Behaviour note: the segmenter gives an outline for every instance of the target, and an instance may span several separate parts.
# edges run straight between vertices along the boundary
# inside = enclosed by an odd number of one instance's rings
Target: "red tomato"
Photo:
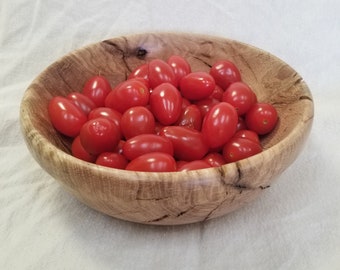
[[[186,126],[192,128],[193,128],[199,131],[201,130],[202,120],[202,116],[200,111],[197,105],[195,105],[193,104],[188,106],[184,109],[182,109],[182,112],[179,118],[176,123],[176,125],[181,126]]]
[[[171,55],[167,61],[167,62],[171,67],[175,75],[176,79],[176,85],[178,85],[178,84],[183,77],[190,73],[191,73],[191,68],[188,62],[182,57],[178,55]]]
[[[214,89],[212,93],[209,97],[210,98],[215,99],[219,101],[222,101],[222,99],[224,91],[221,87],[216,84]]]
[[[212,98],[208,98],[195,102],[195,103],[198,107],[201,113],[202,117],[204,117],[212,107],[219,103],[220,103],[220,101],[216,99]]]
[[[191,102],[187,99],[182,97],[182,110],[186,108],[187,106],[191,105]]]
[[[119,127],[114,123],[108,119],[104,118],[98,118],[87,121],[83,126],[80,131],[80,139],[81,143],[86,151],[92,154],[97,155],[104,152],[112,152],[117,146],[119,142],[121,137],[121,133]]]
[[[196,161],[187,162],[187,163],[182,165],[178,170],[179,171],[200,170],[199,169],[211,168],[210,164],[203,160],[194,160]]]
[[[143,64],[134,69],[129,75],[128,77],[128,81],[129,79],[138,78],[142,78],[147,82],[147,86],[149,86],[149,79],[148,74],[149,70],[148,63],[144,63],[146,64]]]
[[[105,106],[116,110],[121,113],[123,113],[128,109],[132,107],[139,106],[146,106],[149,101],[150,92],[146,85],[140,81],[136,79],[130,79],[120,84],[110,92],[110,94],[106,97],[105,102]]]
[[[87,115],[88,115],[90,111],[96,108],[96,104],[88,97],[78,92],[73,92],[69,94],[68,93],[67,98],[70,100]]]
[[[206,162],[212,167],[219,167],[225,164],[226,162],[224,158],[220,153],[216,152],[212,152],[208,154],[202,159]]]
[[[183,97],[184,97],[190,100],[196,101],[208,98],[213,92],[215,88],[215,81],[212,76],[205,72],[192,72],[182,78],[180,82],[180,91]]]
[[[238,69],[233,62],[226,60],[222,60],[214,63],[210,70],[210,74],[215,80],[216,84],[220,86],[221,88],[225,90],[231,83],[241,81],[241,77],[240,73]]]
[[[231,105],[225,102],[221,102],[212,107],[209,111],[204,118],[202,126],[202,132],[205,142],[212,148],[217,148],[225,144],[235,133],[237,128],[238,120],[238,116],[235,108]]]
[[[175,74],[172,69],[171,66],[164,61],[160,59],[154,59],[149,62],[148,68],[148,75],[150,87],[153,89],[159,85],[163,83],[169,83],[177,87],[177,83]]]
[[[89,97],[96,105],[98,107],[104,106],[106,97],[111,91],[111,87],[109,82],[105,77],[101,76],[94,76],[87,81],[84,86],[82,92],[85,96]]]
[[[134,159],[127,165],[125,169],[128,170],[133,171],[156,172],[172,172],[176,171],[176,162],[174,158],[170,155],[166,153],[156,152],[151,152],[153,153],[148,153],[140,156],[135,159]]]
[[[154,134],[142,134],[131,138],[127,140],[123,147],[123,154],[127,159],[132,160],[136,158],[141,155],[152,152],[158,152],[167,153],[173,156],[174,152],[173,146],[171,141],[165,137]]]
[[[263,151],[262,150],[261,146],[257,143],[253,141],[247,139],[241,138],[232,138],[231,140],[226,143],[223,149],[223,155],[227,163],[235,162],[242,159],[247,158],[254,155],[259,153]]]
[[[137,135],[144,134],[151,134],[155,133],[155,120],[153,114],[145,107],[141,106],[137,106],[129,109],[122,115],[120,126],[124,137],[127,139],[131,138]]]
[[[238,121],[237,127],[237,131],[245,129],[247,129],[247,128],[244,118],[241,116],[239,116]]]
[[[121,117],[122,119],[122,114],[119,112],[113,109],[106,107],[98,107],[91,111],[88,116],[88,120],[94,119],[99,117],[103,117],[108,119],[112,121],[119,127],[120,127]]]
[[[121,169],[125,169],[128,163],[127,159],[122,155],[118,153],[112,152],[102,152],[97,158],[95,162],[98,165],[104,166],[112,168]]]
[[[235,133],[233,137],[236,138],[242,138],[250,140],[256,143],[260,144],[260,140],[258,134],[255,132],[251,130],[249,130],[243,129],[245,130],[240,130]]]
[[[88,162],[94,163],[96,159],[97,156],[89,153],[85,150],[81,143],[80,138],[78,135],[77,137],[75,137],[72,143],[71,148],[72,155],[77,158]]]
[[[254,131],[260,135],[263,135],[268,133],[272,131],[276,125],[276,124],[278,120],[278,115],[276,109],[271,104],[265,103],[255,103],[250,109],[247,113],[245,117],[245,121],[248,128],[249,129]]]
[[[72,137],[76,137],[79,133],[82,126],[87,120],[87,117],[84,112],[68,99],[60,96],[56,96],[51,99],[48,106],[48,110],[50,119],[52,124],[55,128],[57,130],[61,133],[67,136]]]
[[[205,156],[209,149],[204,140],[201,132],[191,128],[182,126],[167,126],[162,129],[159,134],[167,138],[172,142],[174,149],[174,156],[179,160],[190,161],[202,159]]]
[[[166,125],[170,125],[176,122],[180,116],[181,112],[182,102],[182,98],[179,92],[176,87],[169,83],[163,83],[154,88],[150,96],[150,108],[155,117],[161,124]]]
[[[240,115],[244,115],[250,108],[253,105],[257,102],[257,98],[256,95],[248,85],[242,82],[237,82],[230,84],[230,85],[223,94],[222,99],[222,101],[227,102],[234,106],[239,116]]]

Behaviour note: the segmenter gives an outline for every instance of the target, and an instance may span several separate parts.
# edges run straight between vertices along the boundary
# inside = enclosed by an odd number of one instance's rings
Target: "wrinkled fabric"
[[[337,0],[287,1],[252,1],[212,0],[186,1],[145,0],[113,1],[1,0],[0,5],[0,227],[0,269],[217,269],[310,269],[340,269],[340,146],[339,142],[340,86],[340,4]],[[83,205],[70,195],[38,165],[28,151],[21,135],[19,121],[19,107],[24,91],[36,76],[49,65],[70,51],[107,38],[150,31],[190,32],[222,36],[248,43],[268,51],[291,65],[305,80],[312,92],[315,105],[315,117],[312,131],[300,156],[256,201],[226,216],[202,223],[171,227],[149,226],[127,222],[105,216]]]

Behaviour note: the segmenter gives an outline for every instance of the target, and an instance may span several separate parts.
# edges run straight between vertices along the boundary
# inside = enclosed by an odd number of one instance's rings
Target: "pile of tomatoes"
[[[242,82],[240,72],[233,62],[226,60],[220,60],[213,64],[208,72],[198,71],[193,72],[188,62],[182,56],[174,55],[165,60],[155,59],[138,67],[128,76],[127,80],[120,83],[112,89],[108,80],[103,76],[94,76],[87,81],[80,92],[73,92],[66,96],[55,96],[50,100],[48,108],[50,119],[53,125],[59,132],[73,139],[71,150],[73,155],[82,160],[113,168],[137,171],[166,172],[191,170],[215,167],[249,157],[262,151],[259,136],[269,133],[274,129],[278,119],[277,111],[271,104],[259,102],[255,93],[247,83]]]

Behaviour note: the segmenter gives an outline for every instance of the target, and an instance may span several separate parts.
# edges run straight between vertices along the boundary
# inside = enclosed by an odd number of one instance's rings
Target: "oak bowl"
[[[40,165],[68,191],[81,201],[90,207],[108,215],[121,219],[145,224],[170,225],[191,223],[203,221],[224,215],[252,201],[267,189],[278,176],[295,160],[302,149],[311,129],[313,120],[313,100],[309,89],[299,74],[285,62],[267,52],[249,45],[227,38],[195,34],[178,33],[144,33],[105,40],[71,52],[45,69],[31,84],[23,95],[20,111],[20,120],[22,132],[29,151]],[[65,95],[73,91],[80,91],[86,80],[95,74],[105,75],[113,86],[126,79],[128,74],[138,65],[155,58],[167,59],[172,54],[180,55],[186,58],[191,65],[193,71],[207,71],[216,60],[228,59],[234,62],[240,70],[243,80],[251,86],[258,96],[258,100],[271,103],[276,107],[279,115],[279,122],[274,131],[262,138],[263,152],[255,156],[219,167],[192,171],[168,173],[158,173],[136,172],[107,168],[77,159],[70,154],[70,140],[56,132],[49,119],[47,109],[49,100],[55,95]]]

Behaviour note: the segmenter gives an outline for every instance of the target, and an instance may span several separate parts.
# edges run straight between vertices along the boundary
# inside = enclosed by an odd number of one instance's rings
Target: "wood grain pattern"
[[[295,160],[309,134],[313,118],[313,103],[312,96],[306,84],[296,71],[279,59],[269,53],[236,41],[223,38],[202,35],[165,33],[149,33],[110,39],[76,50],[51,65],[34,80],[25,93],[21,105],[20,117],[22,132],[29,150],[41,167],[62,184],[64,188],[90,207],[117,218],[147,224],[171,225],[198,222],[224,215],[252,201],[271,185],[272,181]],[[58,134],[52,126],[48,118],[47,104],[54,95],[65,95],[72,91],[80,91],[86,80],[97,73],[108,77],[112,86],[127,78],[128,74],[138,65],[155,58],[167,59],[172,54],[182,55],[190,62],[193,71],[203,70],[208,71],[211,65],[218,59],[229,59],[239,67],[243,80],[253,88],[261,101],[272,103],[278,109],[280,120],[278,126],[271,134],[262,140],[265,151],[251,158],[217,168],[194,171],[173,173],[152,173],[123,171],[102,167],[79,160],[70,155],[70,140]]]

